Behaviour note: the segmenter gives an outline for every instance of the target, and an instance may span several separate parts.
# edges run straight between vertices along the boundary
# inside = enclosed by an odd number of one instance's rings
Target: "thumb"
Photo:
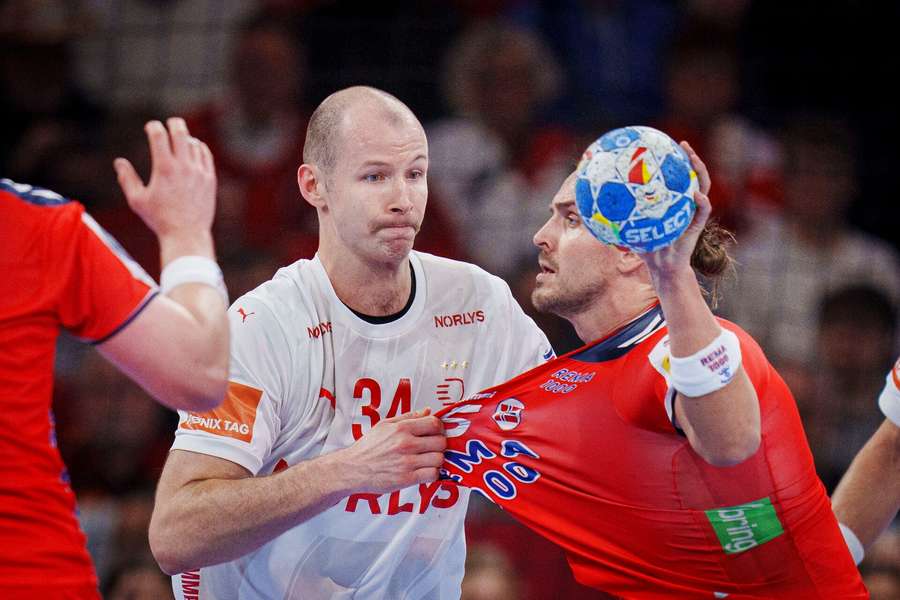
[[[127,159],[121,158],[114,159],[113,165],[117,175],[118,182],[130,204],[141,193],[144,188],[143,183],[132,165]]]

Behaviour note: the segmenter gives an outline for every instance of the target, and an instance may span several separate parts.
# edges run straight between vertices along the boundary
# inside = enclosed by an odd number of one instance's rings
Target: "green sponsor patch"
[[[705,512],[726,554],[737,554],[770,541],[784,533],[782,525],[770,500],[766,497],[746,504],[709,510]]]

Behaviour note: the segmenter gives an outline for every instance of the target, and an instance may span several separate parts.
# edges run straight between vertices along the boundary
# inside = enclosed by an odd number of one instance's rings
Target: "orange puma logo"
[[[246,321],[247,318],[251,315],[255,314],[255,312],[246,313],[242,307],[239,307],[237,311],[242,317],[242,323]]]

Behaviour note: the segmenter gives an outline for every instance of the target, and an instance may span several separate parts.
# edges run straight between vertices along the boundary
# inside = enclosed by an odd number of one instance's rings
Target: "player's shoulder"
[[[451,284],[457,287],[469,287],[479,291],[507,296],[510,292],[508,284],[501,278],[488,272],[475,264],[416,251],[412,254],[420,263],[429,281],[444,284]]]
[[[229,312],[237,315],[242,323],[258,320],[284,327],[286,331],[292,331],[291,323],[304,322],[315,310],[312,297],[313,281],[306,271],[312,261],[301,259],[276,271],[273,277],[247,292],[234,301]]]
[[[23,205],[39,207],[57,207],[67,205],[73,203],[74,201],[48,189],[21,183],[18,183],[6,178],[0,178],[0,195],[8,202],[18,202]]]
[[[71,226],[78,223],[85,209],[80,203],[50,190],[26,184],[17,183],[9,179],[0,178],[0,202],[4,215],[3,223],[11,227],[26,227],[33,224],[38,225],[60,227]]]

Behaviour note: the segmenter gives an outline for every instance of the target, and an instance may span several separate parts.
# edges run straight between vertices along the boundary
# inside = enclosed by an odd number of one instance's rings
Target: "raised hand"
[[[711,180],[707,167],[689,144],[684,140],[681,145],[688,155],[699,180],[699,189],[694,195],[696,210],[694,217],[690,225],[674,243],[667,247],[653,252],[640,255],[648,267],[655,283],[658,283],[660,278],[668,277],[691,267],[690,262],[693,251],[711,213],[711,205],[707,195],[711,186]]]
[[[184,120],[180,118],[171,118],[167,120],[167,128],[158,121],[149,121],[145,127],[151,152],[152,166],[150,180],[145,186],[131,164],[126,158],[117,158],[114,163],[119,183],[130,206],[159,238],[165,254],[165,241],[175,239],[181,245],[208,240],[215,212],[216,196],[216,177],[212,154],[206,144],[190,136]]]

